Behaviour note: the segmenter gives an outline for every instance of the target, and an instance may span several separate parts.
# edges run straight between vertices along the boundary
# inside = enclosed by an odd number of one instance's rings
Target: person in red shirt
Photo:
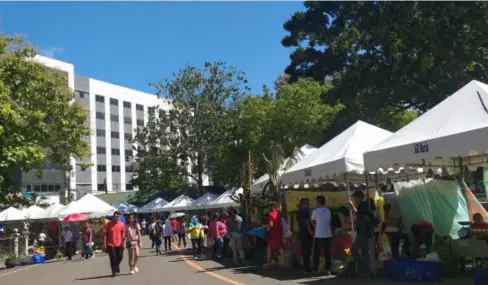
[[[177,236],[178,220],[177,222],[176,218],[172,218],[170,221],[173,232],[172,238],[173,242],[176,242],[177,240]]]
[[[125,225],[120,221],[120,217],[121,213],[117,211],[113,213],[112,221],[108,223],[105,230],[106,234],[105,238],[106,248],[107,252],[109,256],[112,273],[112,277],[115,277],[120,271],[120,264],[123,258],[123,252],[125,248],[125,242],[124,244],[125,236]]]
[[[271,202],[271,210],[268,216],[268,225],[269,231],[268,244],[267,259],[267,263],[266,267],[269,267],[271,265],[272,257],[272,250],[279,250],[280,254],[280,259],[284,259],[284,249],[283,232],[282,219],[282,215],[280,211],[280,206],[275,202]],[[283,264],[282,262],[279,263]]]
[[[485,222],[482,215],[479,213],[477,213],[473,215],[473,223],[471,223],[470,228],[470,237],[473,239],[480,239],[487,238],[488,236],[488,223]]]

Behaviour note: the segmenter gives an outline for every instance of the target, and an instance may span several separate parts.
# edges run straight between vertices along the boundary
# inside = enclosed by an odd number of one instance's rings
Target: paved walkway
[[[171,284],[185,285],[183,284],[222,285],[228,284],[241,285],[288,284],[295,284],[314,285],[318,284],[337,285],[354,285],[359,283],[357,279],[349,278],[317,277],[305,278],[299,270],[291,270],[277,269],[265,270],[254,267],[242,267],[234,268],[225,266],[210,260],[194,261],[188,258],[188,252],[175,251],[161,256],[155,256],[154,252],[146,248],[142,252],[139,266],[140,272],[134,275],[129,275],[126,254],[121,267],[122,274],[113,279],[110,275],[108,257],[104,254],[90,260],[54,261],[46,264],[36,265],[7,270],[0,270],[0,284],[5,285],[27,284],[44,285],[108,285],[112,284],[123,285],[136,285]],[[379,279],[372,281],[361,281],[361,285],[366,284],[385,285],[404,284],[389,280]],[[468,280],[458,281],[450,280],[443,280],[439,284],[453,285],[473,284]],[[148,240],[143,246],[149,245]]]

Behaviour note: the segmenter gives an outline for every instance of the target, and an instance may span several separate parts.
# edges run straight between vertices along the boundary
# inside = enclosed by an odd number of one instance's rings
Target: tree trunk
[[[197,184],[200,195],[203,195],[203,174],[204,170],[203,165],[203,158],[201,154],[202,153],[198,153],[197,158]]]

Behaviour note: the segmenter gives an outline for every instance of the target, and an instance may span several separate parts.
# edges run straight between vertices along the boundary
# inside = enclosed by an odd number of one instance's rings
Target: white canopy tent
[[[266,184],[269,180],[269,174],[265,174],[260,177],[252,184],[251,189],[251,193],[255,194],[261,192]],[[297,156],[298,161],[295,164],[302,160],[307,156],[317,150],[318,149],[314,147],[307,144],[300,148],[301,154],[300,153],[298,158]],[[282,174],[285,170],[286,164],[289,162],[287,161],[291,158],[287,158],[284,162],[282,166],[280,168],[279,175],[283,175]]]
[[[28,219],[32,220],[33,219],[37,219],[37,217],[45,210],[39,206],[33,205],[28,208],[24,209],[23,211],[27,218]]]
[[[26,213],[13,207],[10,207],[5,210],[1,212],[0,213],[0,222],[14,222],[23,221],[27,219]]]
[[[392,135],[393,133],[361,121],[357,122],[328,142],[283,173],[282,177],[282,181],[284,185],[308,184],[329,179],[342,178],[344,174],[349,173],[361,174],[364,170],[363,153],[381,141]]]
[[[190,204],[185,207],[179,208],[174,208],[174,210],[188,210],[205,209],[207,205],[217,198],[218,197],[214,194],[210,193],[207,193],[202,196],[196,199]]]
[[[223,208],[234,207],[238,207],[241,205],[232,199],[232,197],[240,194],[243,194],[243,188],[239,188],[238,190],[228,190],[222,194],[214,200],[206,205],[206,208],[212,209],[213,208]]]
[[[68,205],[62,210],[58,213],[58,217],[61,219],[71,214],[76,214],[83,213],[90,214],[90,218],[95,218],[102,217],[108,215],[112,215],[116,210],[114,207],[103,201],[95,196],[91,194],[87,194],[80,199],[72,202]]]
[[[138,210],[137,206],[131,204],[125,201],[119,201],[115,203],[114,202],[113,207],[116,208],[122,214],[137,213],[138,211]]]
[[[58,213],[66,207],[65,205],[59,204],[54,204],[50,206],[42,211],[35,219],[36,220],[57,220],[58,218]]]
[[[159,198],[156,198],[152,201],[139,208],[138,209],[138,213],[149,213],[153,212],[153,209],[159,209],[168,204],[168,203],[169,202],[162,198],[157,197]]]
[[[398,169],[407,165],[429,166],[429,164],[439,166],[444,165],[448,166],[454,164],[459,165],[459,161],[454,162],[453,159],[488,153],[488,109],[488,85],[476,81],[472,81],[446,99],[392,135],[370,149],[364,154],[364,158],[367,171],[383,171],[389,168]]]
[[[160,209],[157,211],[166,212],[170,212],[175,211],[179,209],[183,209],[188,206],[192,204],[194,200],[193,199],[189,197],[184,195],[180,195],[180,196],[176,198],[172,201],[164,206]]]

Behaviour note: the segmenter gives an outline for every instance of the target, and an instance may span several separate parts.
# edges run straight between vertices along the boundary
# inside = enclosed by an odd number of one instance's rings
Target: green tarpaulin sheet
[[[449,235],[453,238],[458,238],[458,232],[461,227],[458,222],[461,221],[470,221],[467,206],[467,202],[457,181],[451,181],[427,179],[422,179],[406,182],[396,182],[394,187],[396,194],[396,199],[402,215],[406,230],[409,232],[412,225],[418,221],[425,220],[433,224],[435,233],[441,236]]]

